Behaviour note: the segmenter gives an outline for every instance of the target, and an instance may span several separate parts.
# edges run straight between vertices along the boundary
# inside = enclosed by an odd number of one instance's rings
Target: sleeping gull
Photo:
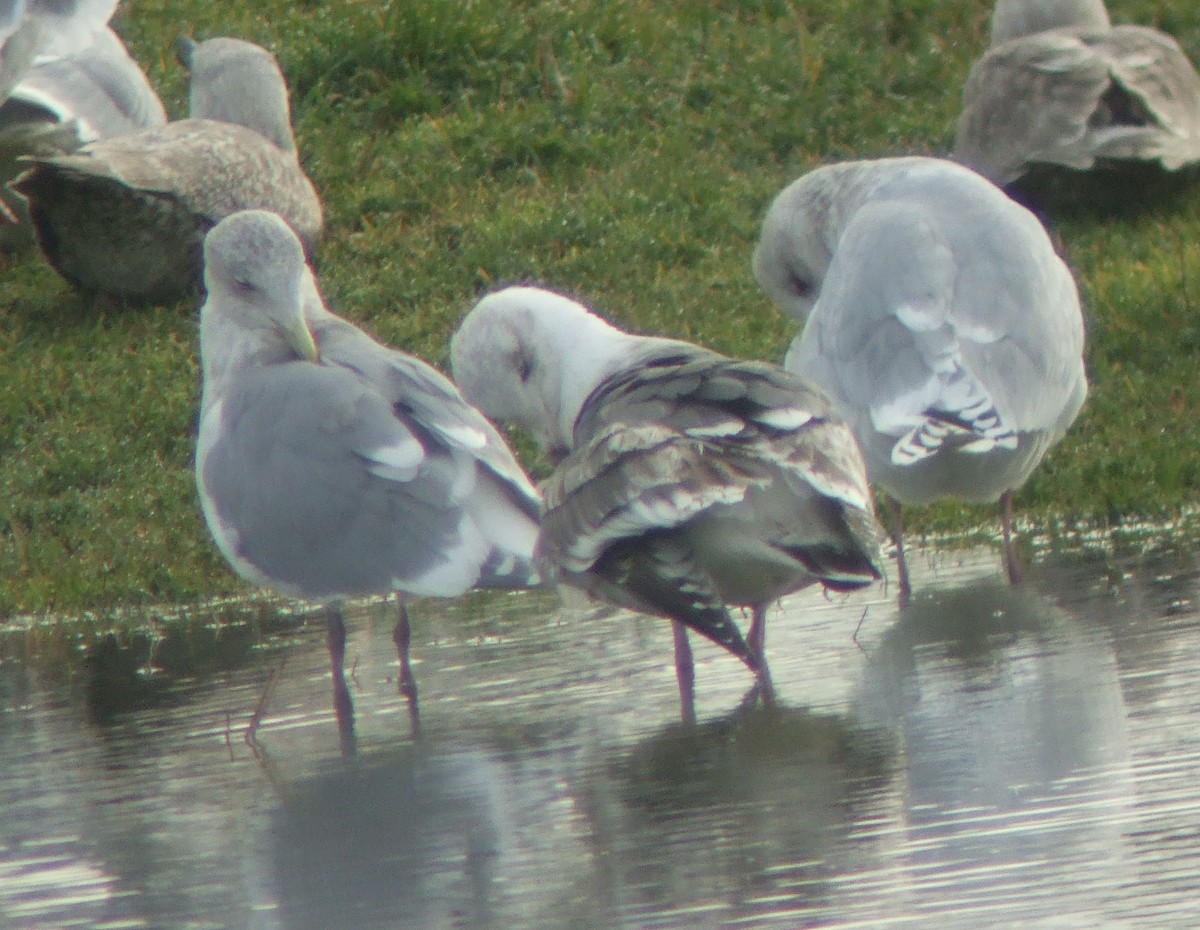
[[[965,87],[953,157],[1001,185],[1013,183],[1039,164],[1082,170],[1104,165],[1154,163],[1170,171],[1200,162],[1200,76],[1174,39],[1156,30],[1128,25],[1112,27],[1102,0],[999,0],[993,16],[990,49],[972,68]]]
[[[18,157],[31,155],[51,155],[74,151],[89,142],[166,124],[166,113],[144,74],[114,32],[101,21],[65,54],[40,54],[0,105],[0,182],[14,178],[19,170]],[[0,225],[0,248],[11,249],[32,241],[27,215],[16,225]],[[0,187],[0,199],[19,214],[24,213],[24,203],[13,194]]]
[[[898,503],[921,505],[946,496],[973,501],[1002,501],[1005,548],[1010,578],[1018,575],[1011,537],[1012,495],[1076,418],[1087,391],[1082,355],[1084,333],[1076,283],[1035,217],[978,174],[951,162],[928,158],[895,158],[819,167],[786,188],[768,209],[754,260],[756,278],[783,310],[806,324],[787,352],[785,368],[812,378],[829,394],[858,437],[872,482],[892,496],[902,597],[910,592]]]
[[[766,607],[772,600],[817,581],[839,591],[863,587],[879,577],[879,539],[862,460],[851,434],[818,389],[772,365],[735,360],[683,341],[627,335],[564,296],[538,288],[513,287],[485,296],[466,317],[451,344],[453,374],[465,397],[494,419],[527,429],[544,450],[565,456],[543,489],[547,501],[536,557],[565,581],[607,601],[676,620],[676,662],[685,719],[691,716],[692,662],[683,623],[741,657],[768,687],[763,651]],[[752,606],[753,622],[745,640],[731,619],[726,604]]]
[[[282,594],[326,604],[336,689],[340,680],[345,631],[340,604],[346,598],[399,593],[449,597],[476,587],[524,588],[540,581],[531,566],[541,500],[496,430],[441,374],[413,357],[385,347],[325,309],[295,233],[274,213],[244,210],[218,223],[205,239],[205,302],[201,310],[200,336],[203,389],[196,463],[197,483],[207,524],[221,553],[242,577]],[[396,636],[401,655],[401,685],[415,709],[415,691],[407,656],[408,619],[402,603]],[[342,682],[338,700],[349,701]]]
[[[99,141],[70,154],[32,159],[35,165],[11,185],[28,199],[38,241],[49,262],[66,278],[83,289],[133,299],[160,301],[176,298],[199,281],[203,235],[220,219],[240,209],[269,209],[280,214],[299,236],[310,258],[318,242],[323,222],[319,198],[300,166],[291,127],[286,85],[275,58],[261,47],[238,39],[216,38],[197,44],[181,39],[181,59],[192,68],[190,117],[159,128]]]

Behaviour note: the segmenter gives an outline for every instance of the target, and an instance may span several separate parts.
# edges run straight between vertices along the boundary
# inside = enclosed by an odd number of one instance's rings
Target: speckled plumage
[[[192,117],[158,128],[93,143],[72,154],[39,158],[12,186],[29,201],[39,244],[50,263],[78,288],[134,299],[170,300],[199,282],[201,249],[205,233],[223,217],[242,209],[268,209],[281,215],[299,236],[310,258],[320,239],[324,219],[317,193],[300,167],[290,131],[286,87],[272,55],[253,44],[232,39],[213,39],[194,47]],[[228,101],[212,87],[240,96]]]
[[[734,360],[686,342],[635,336],[616,330],[573,301],[535,288],[511,288],[485,297],[464,321],[452,343],[453,372],[466,397],[491,416],[516,422],[565,456],[543,488],[547,503],[537,553],[563,580],[612,602],[679,620],[757,666],[762,659],[749,648],[726,610],[728,603],[761,607],[786,593],[819,581],[840,590],[860,587],[879,577],[877,533],[862,461],[852,436],[817,389],[771,365]]]

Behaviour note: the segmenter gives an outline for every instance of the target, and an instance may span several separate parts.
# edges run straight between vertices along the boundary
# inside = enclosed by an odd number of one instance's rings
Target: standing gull
[[[310,258],[319,240],[323,221],[319,198],[300,166],[291,127],[286,85],[274,56],[260,47],[238,39],[216,38],[198,44],[181,39],[179,56],[191,69],[190,118],[155,129],[99,141],[70,154],[33,159],[33,166],[13,183],[13,188],[28,200],[38,242],[47,259],[65,278],[83,289],[138,300],[166,301],[178,297],[200,280],[203,235],[222,218],[241,209],[269,209],[281,215],[299,236]]]
[[[544,488],[546,507],[536,555],[564,581],[611,602],[676,620],[676,664],[685,719],[692,716],[693,667],[683,623],[739,656],[768,684],[763,652],[766,608],[772,600],[817,581],[837,590],[857,589],[880,577],[877,529],[861,457],[852,436],[819,391],[775,366],[735,360],[685,342],[623,333],[565,296],[535,288],[513,287],[485,296],[464,320],[451,345],[453,373],[465,396],[492,418],[521,425],[551,454],[564,456]],[[728,613],[727,603],[753,607],[753,622],[745,641]]]
[[[1174,39],[1156,30],[1130,25],[1112,27],[1102,0],[1000,0],[993,15],[990,49],[972,68],[965,87],[953,157],[1001,185],[1011,184],[1039,165],[1059,166],[1083,171],[1100,166],[1153,163],[1171,171],[1200,162],[1200,76]]]
[[[295,233],[278,216],[264,211],[244,211],[221,221],[205,240],[206,301],[201,310],[200,332],[203,390],[195,471],[205,518],[220,551],[242,577],[279,593],[326,604],[337,688],[345,633],[340,604],[345,598],[402,593],[448,597],[475,587],[524,588],[539,581],[531,566],[541,500],[498,433],[444,376],[415,358],[387,348],[325,309]],[[407,658],[408,617],[402,606],[396,636],[401,653],[401,685],[415,706],[415,690]]]
[[[47,156],[75,151],[85,144],[135,131],[163,126],[167,119],[161,103],[144,74],[115,33],[103,22],[98,22],[68,50],[59,54],[39,54],[0,106],[0,182],[14,178],[21,168],[17,160],[23,156]],[[16,225],[0,226],[0,248],[12,249],[32,239],[27,216]],[[0,198],[19,214],[24,212],[24,201],[5,189],[0,189]]]
[[[1018,576],[1011,538],[1012,495],[1076,418],[1087,391],[1082,355],[1084,332],[1075,281],[1035,217],[978,174],[951,162],[926,157],[844,163],[814,170],[786,188],[769,208],[754,259],[755,275],[771,297],[805,326],[786,354],[785,368],[809,376],[827,392],[858,437],[872,482],[892,496],[901,594],[910,593],[899,504],[921,505],[943,497],[1002,502],[1006,558],[1010,577]]]

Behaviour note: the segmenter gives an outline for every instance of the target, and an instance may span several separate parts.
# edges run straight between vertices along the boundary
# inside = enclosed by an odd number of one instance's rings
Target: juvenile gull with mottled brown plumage
[[[83,289],[133,299],[163,301],[178,297],[199,282],[203,235],[222,218],[241,209],[268,209],[281,215],[297,234],[310,258],[320,239],[324,216],[315,190],[301,168],[291,128],[286,84],[274,56],[261,47],[238,39],[216,38],[197,44],[181,39],[181,57],[192,70],[190,117],[158,128],[93,143],[70,155],[38,158],[12,187],[28,199],[39,245],[51,264],[67,279]]]
[[[543,488],[547,503],[537,554],[564,581],[616,604],[674,619],[719,643],[765,676],[763,641],[767,606],[782,595],[816,582],[841,591],[862,587],[879,577],[878,533],[861,457],[852,435],[817,388],[773,365],[736,360],[682,341],[636,336],[620,331],[565,296],[536,288],[514,287],[485,296],[467,316],[452,341],[452,371],[465,396],[489,416],[521,425],[547,450],[566,455]],[[691,687],[690,657],[682,628],[677,626],[677,667],[687,715]],[[753,607],[753,623],[745,640],[728,613],[727,603]]]

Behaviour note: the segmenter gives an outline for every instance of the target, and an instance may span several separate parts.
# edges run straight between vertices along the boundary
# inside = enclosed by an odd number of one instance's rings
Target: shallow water
[[[352,619],[348,654],[356,713],[353,742],[335,725],[322,623],[201,618],[145,637],[97,638],[80,666],[71,643],[50,663],[43,630],[33,659],[28,635],[9,634],[0,680],[0,928],[317,928],[1194,927],[1200,894],[1200,622],[1196,607],[1198,566],[1189,556],[1113,552],[1043,556],[1017,589],[1003,582],[994,550],[920,559],[914,600],[902,610],[883,588],[842,599],[804,591],[770,615],[768,648],[779,699],[776,708],[741,707],[751,678],[736,660],[697,642],[697,727],[680,725],[668,624],[627,614],[593,618],[548,596],[477,597],[454,605],[413,605],[415,669],[421,689],[421,734],[414,740],[397,685],[390,613],[379,605]],[[248,718],[282,656],[286,658],[255,750],[241,739]]]

